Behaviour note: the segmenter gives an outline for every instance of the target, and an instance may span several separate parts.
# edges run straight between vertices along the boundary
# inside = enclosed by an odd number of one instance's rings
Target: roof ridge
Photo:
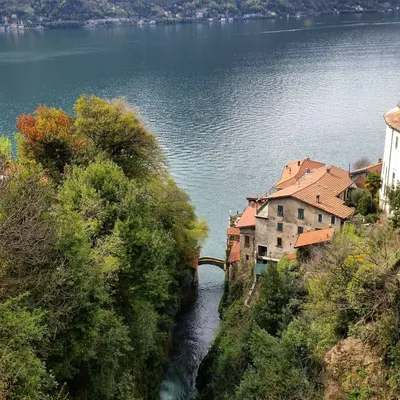
[[[338,211],[332,211],[333,207],[329,205],[319,202],[321,203],[315,203],[302,198],[299,198],[295,193],[291,196],[303,202],[321,210],[328,212],[341,218],[343,218],[343,216],[339,213],[336,212]],[[341,201],[341,206],[349,211],[349,215],[350,215],[350,211],[354,209],[353,208],[346,205],[344,201],[339,198],[335,196],[336,198],[337,199]]]
[[[350,172],[351,173],[360,172],[372,167],[374,167],[380,164],[382,164],[382,162],[378,162],[380,161],[377,162],[361,168],[356,169]]]

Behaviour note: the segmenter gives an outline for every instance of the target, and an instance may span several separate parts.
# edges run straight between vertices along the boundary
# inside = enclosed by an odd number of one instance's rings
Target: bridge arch
[[[226,270],[226,264],[225,260],[213,257],[205,256],[198,258],[198,266],[206,264],[214,265],[218,267],[224,271]]]

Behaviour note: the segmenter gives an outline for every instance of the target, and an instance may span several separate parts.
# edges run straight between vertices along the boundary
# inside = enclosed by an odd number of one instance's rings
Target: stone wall
[[[335,217],[335,224],[331,225],[331,217],[332,215],[307,204],[292,198],[283,198],[279,199],[270,200],[268,206],[260,210],[256,219],[256,247],[261,246],[267,247],[269,257],[275,259],[279,259],[282,255],[295,252],[294,246],[298,236],[298,227],[302,227],[304,232],[310,231],[316,229],[324,229],[331,226],[337,229],[341,228],[341,218]],[[298,219],[298,208],[304,209],[304,219]],[[278,216],[278,205],[283,205],[283,216]],[[277,242],[278,237],[282,239],[282,247],[278,247]],[[278,231],[278,223],[282,223],[283,227],[282,232]],[[322,222],[318,222],[318,215],[322,213]]]

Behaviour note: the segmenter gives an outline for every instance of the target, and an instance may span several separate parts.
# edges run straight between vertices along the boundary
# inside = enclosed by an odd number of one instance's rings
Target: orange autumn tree
[[[23,114],[18,117],[16,126],[19,132],[18,141],[20,155],[28,159],[32,159],[40,163],[54,177],[59,176],[64,170],[65,166],[70,164],[73,158],[85,145],[84,139],[76,133],[70,118],[63,110],[40,105],[33,114]]]

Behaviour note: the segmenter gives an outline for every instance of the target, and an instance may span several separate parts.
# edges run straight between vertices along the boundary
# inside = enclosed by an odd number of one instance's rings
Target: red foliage
[[[18,117],[16,127],[20,132],[28,141],[32,145],[33,145],[46,139],[58,138],[64,140],[69,143],[71,147],[76,149],[84,146],[84,140],[74,135],[70,120],[67,114],[62,110],[40,105],[37,109],[34,115],[28,114],[23,114]]]
[[[33,116],[24,114],[18,117],[16,126],[19,131],[26,137],[30,140],[40,140],[39,136],[39,132],[37,131],[36,124],[36,118]]]

